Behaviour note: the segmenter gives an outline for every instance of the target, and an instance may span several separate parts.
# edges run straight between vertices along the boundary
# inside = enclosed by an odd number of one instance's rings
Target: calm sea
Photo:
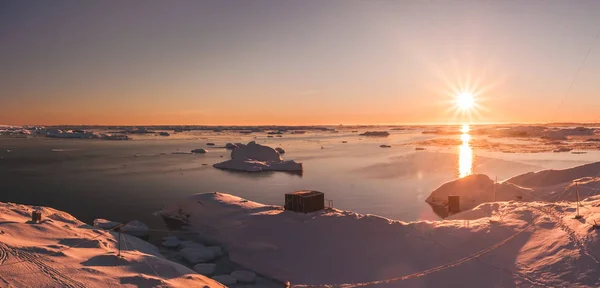
[[[441,137],[422,133],[421,129],[392,131],[392,136],[384,138],[362,137],[352,131],[326,132],[310,132],[298,135],[285,134],[282,138],[268,138],[266,132],[244,135],[233,132],[222,133],[193,131],[176,134],[170,137],[148,136],[134,136],[134,140],[124,141],[57,139],[33,137],[0,137],[0,201],[49,206],[65,211],[90,224],[96,217],[118,221],[141,220],[153,227],[162,227],[162,220],[152,214],[172,201],[195,193],[219,191],[234,194],[260,203],[283,205],[284,193],[302,189],[312,189],[324,192],[327,199],[333,200],[333,207],[406,221],[421,219],[439,219],[424,201],[430,192],[445,182],[470,173],[484,173],[501,180],[517,174],[547,168],[564,168],[600,160],[598,152],[581,155],[550,153],[522,154],[472,150],[467,142],[457,146],[423,147],[427,150],[415,151],[416,146],[408,143]],[[224,171],[213,168],[212,164],[228,159],[230,152],[220,147],[227,142],[247,142],[252,140],[274,147],[285,148],[284,159],[303,161],[305,170],[302,175],[279,172],[245,173]],[[178,154],[202,147],[210,151],[206,154]],[[380,144],[389,144],[393,148],[381,148]],[[218,146],[207,146],[206,142],[213,142]]]

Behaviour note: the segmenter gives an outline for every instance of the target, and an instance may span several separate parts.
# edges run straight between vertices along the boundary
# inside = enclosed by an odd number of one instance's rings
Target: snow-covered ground
[[[117,256],[118,233],[97,229],[82,222],[68,214],[51,208],[4,203],[0,203],[0,287],[181,287],[225,287],[219,283],[203,276],[184,266],[168,260],[160,254],[156,247],[140,239],[126,234],[122,235],[121,257]],[[39,223],[30,223],[31,214],[34,209],[42,210],[43,220]]]
[[[284,211],[282,207],[265,205],[223,193],[207,193],[195,195],[163,208],[162,215],[183,221],[212,241],[216,241],[228,250],[231,260],[258,273],[283,281],[290,281],[292,286],[332,284],[355,283],[347,286],[334,285],[329,287],[358,287],[366,284],[381,287],[533,287],[543,286],[566,287],[598,287],[600,283],[600,248],[597,231],[588,223],[600,222],[600,197],[594,197],[583,202],[581,209],[582,219],[574,219],[575,204],[568,202],[555,203],[514,201],[483,204],[442,221],[401,222],[380,217],[332,209],[306,214]]]

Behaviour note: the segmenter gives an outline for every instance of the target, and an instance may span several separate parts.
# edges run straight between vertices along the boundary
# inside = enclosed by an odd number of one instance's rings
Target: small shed
[[[312,212],[323,210],[325,207],[324,203],[325,199],[324,197],[324,193],[318,191],[308,190],[302,190],[294,192],[285,194],[285,203],[284,208],[291,211],[307,213]]]

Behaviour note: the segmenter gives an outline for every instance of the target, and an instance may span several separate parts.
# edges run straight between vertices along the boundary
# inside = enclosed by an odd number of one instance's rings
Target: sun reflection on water
[[[469,143],[472,137],[468,134],[470,130],[470,126],[468,124],[464,124],[461,129],[462,133],[460,137],[462,144],[459,148],[459,177],[462,178],[471,174],[472,174],[473,156],[473,152],[471,147]]]

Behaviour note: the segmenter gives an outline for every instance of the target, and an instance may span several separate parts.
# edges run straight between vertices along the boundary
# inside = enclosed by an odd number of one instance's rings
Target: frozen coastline
[[[588,223],[573,219],[574,205],[570,203],[551,204],[540,202],[508,202],[486,203],[442,221],[400,222],[372,215],[366,215],[334,209],[306,214],[284,211],[282,207],[265,205],[223,193],[205,193],[192,196],[163,208],[162,216],[182,221],[208,238],[219,243],[228,251],[231,260],[256,272],[281,281],[290,281],[292,285],[309,284],[325,287],[320,284],[363,283],[413,274],[418,275],[401,281],[404,287],[485,287],[491,282],[503,287],[530,285],[596,287],[600,284],[598,277],[598,238]],[[587,209],[582,213],[587,222],[600,221],[600,197],[595,197],[583,203]],[[399,283],[393,281],[378,283],[378,287],[398,287]],[[449,263],[454,264],[434,272],[429,270]],[[465,261],[455,262],[466,257]]]

